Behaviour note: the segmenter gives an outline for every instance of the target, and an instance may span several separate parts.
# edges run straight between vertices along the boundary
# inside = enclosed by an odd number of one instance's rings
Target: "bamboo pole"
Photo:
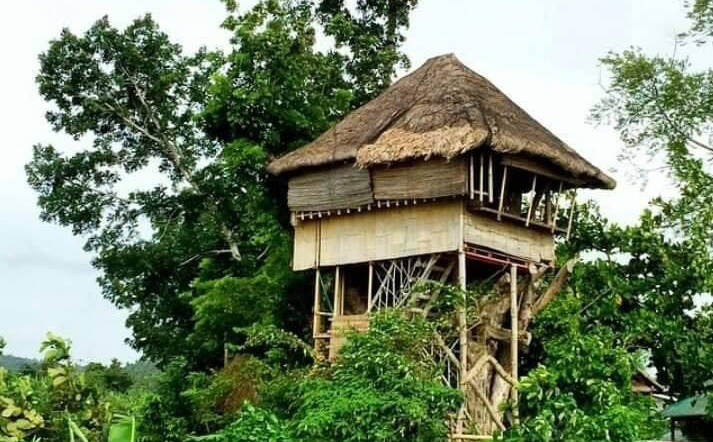
[[[466,314],[466,288],[467,284],[466,273],[466,256],[462,244],[458,253],[458,261],[459,269],[458,273],[459,285],[463,293],[463,304],[458,309],[458,315],[459,337],[460,344],[459,351],[459,379],[466,379],[468,372],[468,360],[467,356],[468,344],[468,336]],[[458,433],[461,433],[463,424],[461,417],[459,415],[458,424]],[[461,390],[465,392],[467,386],[459,382]]]
[[[559,189],[556,197],[553,212],[553,216],[551,230],[553,234],[555,231],[558,218],[559,204],[561,199],[561,195],[563,187],[563,183],[561,180],[559,184]]]
[[[503,168],[503,174],[501,186],[499,206],[498,209],[497,220],[500,221],[502,213],[504,200],[505,196],[507,177],[508,173],[508,168],[506,164]]]
[[[552,192],[548,188],[545,192],[545,206],[544,223],[548,225],[551,220],[552,214],[552,205],[551,196]]]
[[[517,266],[511,264],[510,299],[511,321],[511,343],[510,347],[511,351],[511,377],[516,383],[518,380],[518,352],[519,342],[518,335],[519,329],[517,285]],[[514,384],[512,387],[513,413],[513,421],[517,424],[519,420],[518,403],[518,389]]]
[[[571,201],[570,215],[569,217],[566,238],[569,239],[570,237],[573,221],[575,211],[576,201],[576,191],[573,191]]]
[[[335,274],[334,291],[334,317],[341,316],[341,281],[340,266],[336,266]]]
[[[478,178],[478,191],[480,202],[480,204],[483,204],[483,194],[485,191],[485,186],[483,185],[484,173],[483,156],[483,152],[481,149],[480,154],[480,175]]]
[[[489,177],[488,186],[489,202],[491,205],[494,201],[494,189],[493,164],[492,155],[490,152],[488,156],[488,161],[489,165],[488,167],[489,171],[488,176]]]
[[[373,261],[369,261],[368,282],[368,303],[367,312],[371,312],[373,305],[373,298],[372,300],[373,292],[373,275],[374,265]]]
[[[529,226],[532,213],[533,213],[533,206],[535,201],[536,191],[537,175],[533,173],[533,183],[530,198],[527,216],[526,221],[526,227]]]
[[[321,331],[321,308],[320,277],[321,279],[319,266],[316,270],[315,275],[314,303],[313,330],[313,336],[315,339]]]
[[[483,196],[484,190],[484,155],[481,149],[480,155],[479,170],[480,168],[479,183],[479,200],[481,204],[483,203],[484,199],[484,194]]]
[[[470,168],[469,179],[469,186],[470,200],[474,199],[475,184],[474,183],[474,157],[472,153],[469,157],[469,164]]]

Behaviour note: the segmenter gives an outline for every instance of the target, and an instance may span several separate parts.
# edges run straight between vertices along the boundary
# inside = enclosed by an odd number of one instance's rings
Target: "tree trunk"
[[[484,435],[491,435],[508,424],[502,407],[511,398],[513,387],[510,376],[511,358],[509,331],[511,326],[510,303],[510,277],[507,273],[495,284],[495,295],[479,309],[479,324],[473,328],[469,337],[469,359],[472,363],[468,368],[478,372],[464,389],[467,410],[474,433]],[[529,335],[527,331],[531,320],[556,298],[563,288],[575,262],[573,259],[560,269],[548,287],[542,294],[538,294],[537,283],[544,273],[532,268],[529,275],[518,277],[517,292],[518,303],[517,322],[520,349],[525,348],[529,345]],[[478,362],[489,356],[493,358],[492,362],[483,364],[481,369]],[[487,405],[483,399],[487,399]]]

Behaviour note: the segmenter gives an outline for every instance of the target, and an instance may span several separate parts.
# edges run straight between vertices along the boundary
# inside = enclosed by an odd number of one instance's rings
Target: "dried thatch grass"
[[[423,66],[394,84],[378,97],[345,117],[342,121],[311,143],[272,162],[268,168],[271,173],[278,174],[294,171],[303,167],[353,160],[362,167],[399,162],[409,159],[437,157],[452,158],[475,148],[488,146],[501,153],[520,153],[547,161],[564,173],[584,182],[590,187],[615,188],[615,181],[587,161],[531,117],[486,79],[466,67],[453,54],[431,58]]]

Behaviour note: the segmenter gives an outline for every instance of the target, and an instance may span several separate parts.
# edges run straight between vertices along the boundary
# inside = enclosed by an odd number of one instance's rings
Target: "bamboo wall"
[[[291,178],[288,184],[288,205],[291,211],[297,212],[304,211],[322,211],[360,207],[374,202],[369,170],[357,168],[350,164],[337,167],[307,172]]]
[[[458,250],[462,242],[491,249],[516,257],[538,262],[554,260],[554,240],[550,231],[538,230],[504,221],[498,221],[490,217],[469,212],[464,209],[462,200],[455,199],[387,209],[302,221],[295,225],[294,270],[303,270],[311,268],[359,263]]]
[[[314,212],[363,207],[378,200],[419,200],[467,194],[468,172],[465,158],[458,158],[450,161],[438,159],[424,161],[420,160],[401,165],[371,169],[361,169],[349,164],[331,168],[308,171],[291,178],[288,184],[288,206],[292,212]]]
[[[439,159],[426,161],[421,160],[397,166],[376,168],[371,171],[375,200],[389,200],[434,198],[457,195],[465,195],[467,191],[468,170],[464,156],[450,161]]]
[[[293,266],[295,270],[313,269],[316,265],[327,266],[365,262],[457,250],[461,241],[460,228],[462,205],[461,200],[449,200],[416,205],[394,207],[385,210],[364,212],[334,217],[301,221],[295,227],[295,241]]]
[[[502,222],[487,216],[477,214],[465,211],[464,216],[464,241],[472,244],[489,248],[513,256],[537,262],[544,261],[554,260],[554,237],[549,231],[538,230],[507,222]]]

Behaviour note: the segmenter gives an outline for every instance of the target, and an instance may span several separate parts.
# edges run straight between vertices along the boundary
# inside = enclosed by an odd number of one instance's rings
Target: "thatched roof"
[[[274,160],[267,169],[274,174],[292,172],[304,167],[324,165],[353,160],[361,167],[392,163],[415,158],[445,157],[449,159],[476,148],[488,146],[501,153],[522,154],[544,160],[590,187],[611,189],[616,185],[615,181],[590,163],[531,117],[486,79],[466,67],[452,53],[430,59],[420,68],[399,80],[376,98],[348,115],[339,123],[311,143]]]

